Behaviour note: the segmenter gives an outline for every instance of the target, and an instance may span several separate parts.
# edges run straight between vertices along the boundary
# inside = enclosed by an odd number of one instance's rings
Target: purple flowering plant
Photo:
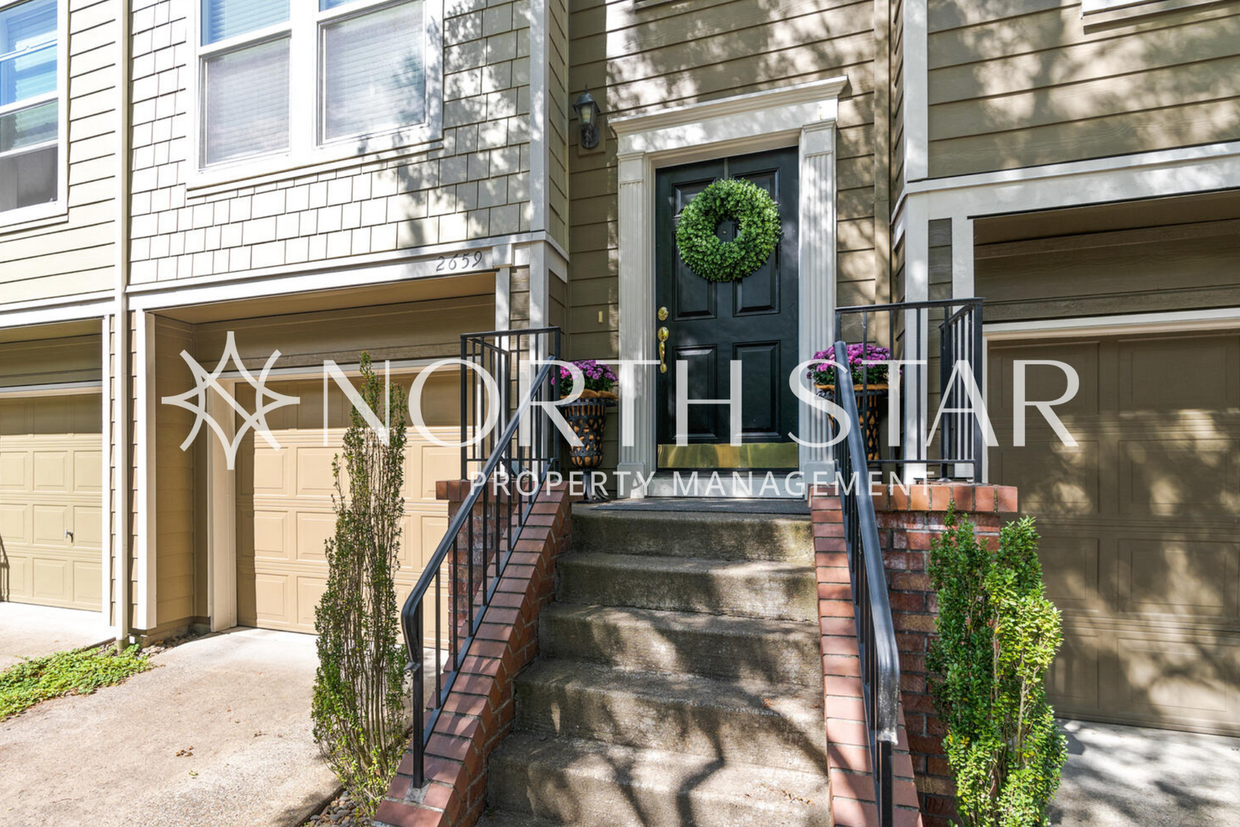
[[[578,360],[571,363],[581,370],[584,377],[584,389],[602,393],[612,392],[618,381],[617,377],[611,367],[605,364],[601,364],[594,360]],[[566,396],[572,392],[573,386],[573,373],[569,368],[561,366],[560,371],[560,388],[561,396]]]
[[[847,346],[847,356],[854,386],[882,384],[888,381],[888,365],[868,363],[891,360],[891,353],[889,348],[868,344],[851,344]],[[807,375],[815,385],[835,385],[834,369],[830,361],[834,358],[832,350],[824,350],[816,353],[813,358],[826,360],[811,366]]]

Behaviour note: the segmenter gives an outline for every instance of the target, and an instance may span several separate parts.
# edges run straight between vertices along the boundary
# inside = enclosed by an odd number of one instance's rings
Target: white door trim
[[[619,355],[622,360],[655,361],[654,331],[655,262],[654,257],[654,176],[657,168],[793,145],[799,146],[799,362],[811,359],[816,348],[831,341],[836,289],[835,125],[838,118],[838,97],[848,80],[844,76],[685,106],[669,107],[610,121],[618,137],[619,187]],[[623,390],[639,402],[633,423],[622,423],[622,433],[633,435],[633,444],[620,448],[621,496],[644,496],[646,492],[630,485],[639,472],[646,479],[656,469],[655,394],[655,365],[648,364],[621,374]],[[802,402],[799,407],[799,437],[808,442],[825,442],[828,426],[826,415]],[[828,449],[800,447],[799,469],[807,475],[831,470]]]

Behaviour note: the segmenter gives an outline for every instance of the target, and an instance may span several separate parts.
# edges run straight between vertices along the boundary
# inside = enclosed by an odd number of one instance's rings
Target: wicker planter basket
[[[880,423],[881,413],[886,407],[886,401],[889,388],[888,383],[875,383],[863,388],[856,387],[855,392],[859,414],[862,420],[861,426],[866,449],[867,460],[877,460],[881,458],[881,444]],[[835,393],[835,384],[816,384],[815,386],[822,395],[834,398]]]

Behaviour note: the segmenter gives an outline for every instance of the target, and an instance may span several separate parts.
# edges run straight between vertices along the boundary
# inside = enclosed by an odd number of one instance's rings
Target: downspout
[[[130,160],[131,124],[130,100],[131,96],[131,17],[128,0],[119,0],[117,71],[116,189],[116,211],[114,248],[115,290],[113,314],[113,382],[115,427],[114,474],[115,545],[117,558],[116,577],[117,647],[125,647],[132,635],[131,613],[132,593],[130,575],[132,559],[132,503],[131,478],[133,443],[129,306],[128,297],[131,166]]]

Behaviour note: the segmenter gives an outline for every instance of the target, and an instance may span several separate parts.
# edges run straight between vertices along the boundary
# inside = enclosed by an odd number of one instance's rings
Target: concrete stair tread
[[[522,728],[639,747],[643,746],[778,767],[827,772],[827,757],[821,690],[802,686],[775,685],[764,681],[722,679],[686,674],[664,674],[620,669],[598,664],[559,659],[538,660],[517,679],[517,725]]]
[[[694,706],[706,706],[743,712],[752,712],[773,717],[800,718],[808,720],[818,727],[822,727],[821,690],[795,685],[779,685],[761,681],[722,679],[692,674],[662,673],[621,669],[598,664],[556,658],[538,660],[519,675],[517,683],[555,685],[572,692],[634,695],[649,699]]]
[[[758,560],[727,560],[620,554],[601,552],[579,552],[565,555],[556,563],[560,573],[559,600],[570,603],[595,603],[672,611],[684,611],[797,620],[812,620],[816,617],[817,597],[811,563]]]
[[[822,682],[818,628],[811,622],[591,604],[556,603],[549,605],[541,615],[540,647],[547,656],[612,664],[620,668],[670,673],[689,673],[728,678],[747,678],[781,684],[798,684],[817,687]]]
[[[517,731],[504,741],[491,757],[491,776],[505,779],[499,786],[500,800],[490,803],[510,812],[518,807],[541,808],[532,814],[584,827],[667,827],[692,824],[698,827],[720,827],[744,824],[762,824],[766,827],[826,827],[830,824],[828,780],[823,775],[654,749],[630,747],[586,739],[564,738]],[[517,776],[525,778],[523,788],[514,782]]]
[[[604,506],[600,507],[577,507],[574,511],[574,541],[578,550],[625,554],[726,559],[809,560],[813,555],[812,525],[808,514],[762,514],[720,511],[669,511],[627,510]]]

